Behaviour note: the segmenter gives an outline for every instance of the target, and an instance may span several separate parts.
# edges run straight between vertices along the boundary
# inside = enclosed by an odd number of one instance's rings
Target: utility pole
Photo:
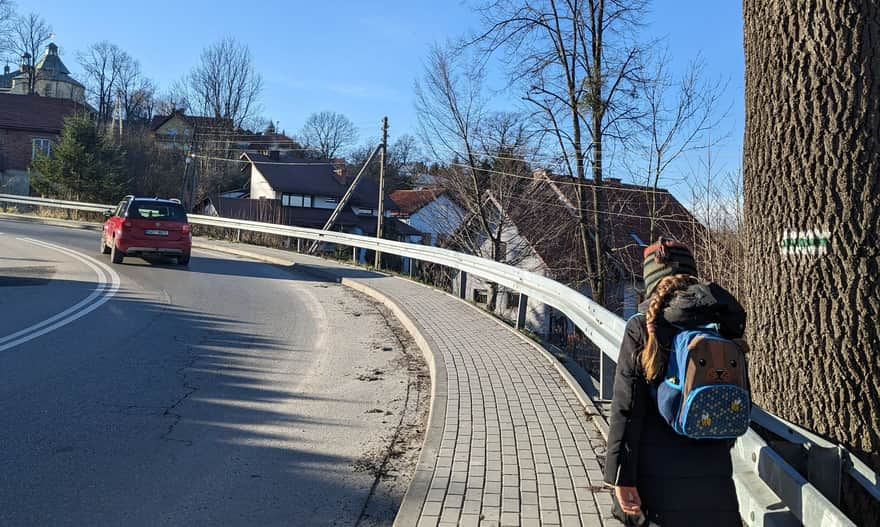
[[[322,229],[326,231],[332,228],[336,220],[346,206],[363,175],[377,152],[382,147],[378,144],[371,152],[367,159],[341,199],[339,201],[336,207]],[[316,239],[309,249],[308,254],[313,254],[317,249],[321,242]]]
[[[387,116],[383,118],[383,125],[380,164],[378,205],[377,232],[376,234],[377,240],[381,240],[383,232],[384,201],[385,189],[385,182],[384,178],[386,162],[387,144],[388,120]],[[374,267],[378,269],[381,268],[381,252],[377,249],[375,252],[375,258]]]
[[[118,127],[119,139],[121,143],[123,131],[123,118],[122,99],[122,95],[121,90],[117,90],[116,96],[115,111],[118,121]]]

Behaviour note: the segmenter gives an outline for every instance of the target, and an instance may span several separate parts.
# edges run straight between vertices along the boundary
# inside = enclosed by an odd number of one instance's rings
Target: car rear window
[[[187,217],[185,211],[180,204],[149,201],[140,201],[134,200],[129,207],[128,212],[128,218],[154,219],[158,220],[187,222]]]

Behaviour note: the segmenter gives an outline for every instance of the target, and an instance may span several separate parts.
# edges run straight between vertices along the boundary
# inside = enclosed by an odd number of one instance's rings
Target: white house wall
[[[268,182],[255,165],[251,165],[251,174],[250,195],[251,199],[279,199],[275,191]]]
[[[546,276],[547,269],[543,262],[531,248],[522,239],[514,226],[508,226],[502,233],[502,241],[507,242],[508,252],[517,249],[526,252],[518,258],[516,267]],[[534,333],[546,338],[550,331],[550,318],[547,306],[530,299],[527,305],[525,328]],[[515,320],[517,312],[518,305],[507,305],[507,290],[500,287],[495,313],[509,320]],[[487,291],[487,297],[490,293],[489,285],[478,277],[468,276],[466,291],[466,300],[474,302],[475,298],[474,292],[481,289]],[[482,247],[483,254],[491,254],[490,242],[486,241]],[[458,278],[453,280],[453,291],[459,291]]]
[[[438,235],[449,236],[458,229],[464,216],[464,211],[445,195],[441,195],[415,212],[406,220],[408,224],[420,232],[431,235],[431,245],[437,245]]]

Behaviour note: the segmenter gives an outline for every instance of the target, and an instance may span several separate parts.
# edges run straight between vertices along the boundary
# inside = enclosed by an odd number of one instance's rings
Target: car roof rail
[[[179,204],[181,204],[181,200],[177,198],[170,198],[169,201]]]

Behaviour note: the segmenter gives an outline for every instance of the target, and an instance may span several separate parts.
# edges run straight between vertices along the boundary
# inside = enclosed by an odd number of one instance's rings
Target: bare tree
[[[448,166],[440,175],[440,182],[462,208],[463,214],[449,223],[462,226],[456,230],[450,244],[467,252],[501,262],[514,263],[511,256],[525,253],[507,245],[513,220],[509,213],[511,200],[530,177],[529,167],[519,159],[527,154],[529,134],[521,116],[509,113],[491,113],[486,108],[481,70],[465,63],[466,59],[447,48],[435,46],[428,57],[423,78],[416,82],[416,105],[422,141],[437,159],[447,159]],[[488,309],[495,310],[498,289],[496,284],[489,284]],[[515,236],[514,241],[518,243],[523,239]],[[450,213],[458,214],[454,208]]]
[[[259,100],[262,90],[262,77],[256,70],[248,47],[238,42],[232,37],[227,37],[203,50],[200,63],[192,70],[187,79],[191,109],[200,112],[204,115],[231,122],[236,128],[241,127],[250,119],[259,113]]]
[[[121,63],[118,74],[117,91],[121,100],[122,111],[127,120],[145,122],[149,121],[152,117],[154,112],[156,88],[154,82],[142,73],[139,61],[129,57],[129,59]]]
[[[35,13],[16,17],[13,22],[11,34],[11,48],[14,54],[20,58],[27,74],[27,94],[35,93],[38,73],[36,69],[36,65],[42,52],[51,39],[52,29],[42,17]]]
[[[88,47],[86,51],[76,54],[85,75],[85,82],[91,99],[97,110],[97,118],[100,123],[109,122],[112,118],[119,80],[123,69],[128,68],[133,60],[128,54],[116,45],[106,41],[101,41]]]
[[[181,111],[186,112],[190,110],[191,105],[187,87],[181,81],[176,81],[162,93],[155,97],[154,106],[154,112],[158,115],[169,115],[176,111]]]
[[[6,58],[8,59],[14,57],[8,57],[12,47],[13,23],[15,16],[14,5],[12,0],[0,0],[0,59]]]
[[[669,59],[665,52],[641,71],[650,72],[636,86],[638,96],[645,106],[637,147],[644,155],[641,178],[647,190],[648,213],[650,217],[650,240],[654,240],[659,233],[658,222],[665,212],[659,209],[658,191],[661,181],[669,167],[689,152],[701,149],[709,149],[723,140],[725,134],[717,131],[720,122],[728,112],[719,110],[720,100],[725,90],[724,84],[718,81],[710,81],[705,78],[703,63],[699,60],[692,61],[682,76],[674,80],[669,70]]]
[[[309,115],[300,133],[301,139],[305,146],[318,152],[326,159],[333,159],[344,148],[349,147],[354,144],[357,139],[357,130],[354,125],[345,115],[330,111],[323,111]]]
[[[721,284],[738,298],[745,298],[745,286],[748,275],[744,258],[746,242],[744,227],[742,183],[741,171],[720,171],[714,160],[712,146],[707,146],[696,167],[690,170],[687,179],[691,194],[690,208],[695,219],[692,229],[694,255],[702,278]],[[661,215],[656,218],[659,224],[664,220]]]
[[[593,185],[580,185],[576,201],[579,234],[586,259],[585,272],[593,299],[604,304],[606,287],[609,276],[608,247],[609,229],[606,200],[602,185],[606,167],[605,158],[606,142],[627,140],[632,122],[640,113],[634,98],[634,83],[638,81],[641,49],[634,34],[645,11],[645,0],[491,0],[481,8],[486,30],[472,41],[487,53],[499,52],[508,67],[511,83],[524,89],[524,98],[532,107],[544,130],[557,147],[563,171],[574,181],[586,180],[588,164]]]

